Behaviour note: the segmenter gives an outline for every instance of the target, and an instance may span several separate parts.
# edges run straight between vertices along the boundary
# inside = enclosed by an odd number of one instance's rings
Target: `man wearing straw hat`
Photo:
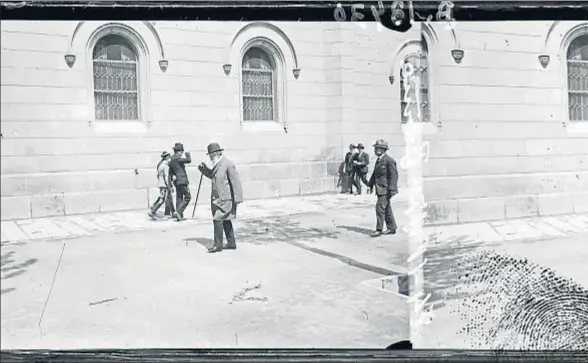
[[[211,209],[213,217],[214,235],[214,245],[208,251],[211,253],[220,252],[224,249],[236,249],[236,242],[232,223],[232,219],[236,218],[237,205],[242,203],[243,199],[241,182],[234,163],[228,159],[223,154],[223,150],[218,143],[210,143],[207,148],[207,153],[212,163],[212,168],[209,168],[205,163],[201,163],[198,167],[201,173],[212,181],[211,196]],[[227,239],[227,244],[223,247],[223,231]]]
[[[395,160],[386,153],[388,146],[387,142],[379,138],[373,146],[377,158],[372,175],[368,183],[371,193],[375,185],[377,199],[376,208],[376,213],[377,221],[376,230],[372,233],[371,237],[378,237],[384,234],[395,234],[397,227],[396,222],[391,207],[391,198],[398,193],[397,183],[398,177],[397,166]],[[385,221],[388,230],[383,233],[383,227]]]

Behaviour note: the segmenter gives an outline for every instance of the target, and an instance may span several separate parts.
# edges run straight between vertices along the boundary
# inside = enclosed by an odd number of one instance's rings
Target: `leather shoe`
[[[222,248],[213,247],[208,249],[208,253],[211,253],[222,252]]]
[[[382,234],[388,235],[392,235],[396,234],[396,230],[393,230],[389,229],[387,230]]]
[[[234,250],[236,250],[237,246],[236,248],[236,245],[227,245],[223,246],[223,249]]]
[[[374,231],[373,233],[372,231],[371,237],[380,237],[382,235],[382,231]]]

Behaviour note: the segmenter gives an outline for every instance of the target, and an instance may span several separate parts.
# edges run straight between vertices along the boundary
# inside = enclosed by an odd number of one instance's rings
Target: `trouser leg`
[[[387,197],[385,196],[378,196],[377,198],[376,209],[376,217],[377,221],[376,228],[377,231],[382,231],[385,219],[386,209]]]
[[[358,194],[360,194],[362,193],[361,178],[361,174],[356,172],[354,180],[355,180],[355,185],[357,189]]]
[[[227,242],[227,247],[234,247],[236,246],[236,242],[232,222],[231,220],[225,220],[227,221],[223,221],[223,228],[226,236]]]
[[[350,173],[349,171],[349,193],[352,194],[353,194],[353,186],[356,186],[355,178],[355,174],[352,170]]]
[[[151,209],[152,213],[154,213],[155,214],[160,207],[166,202],[167,196],[167,189],[165,188],[160,188],[160,194],[158,198],[153,205]]]
[[[347,172],[343,172],[343,173],[341,177],[341,185],[342,189],[341,192],[344,193],[348,193],[349,191],[349,176]]]
[[[171,192],[171,188],[168,192],[167,197],[165,203],[165,208],[164,215],[171,215],[172,213],[171,206],[173,206],[173,202],[172,197],[173,199],[173,195]]]
[[[177,186],[176,184],[176,205],[175,203],[176,208],[176,212],[179,213],[180,211],[181,205],[183,201],[183,191],[182,186]]]
[[[191,197],[189,189],[187,185],[181,185],[176,187],[177,193],[177,201],[176,210],[178,214],[182,217],[185,209],[189,203],[191,199]]]
[[[223,247],[223,238],[224,240],[223,233],[224,232],[223,225],[223,221],[221,220],[215,220],[213,221],[214,231],[214,243],[213,247],[217,249],[222,249]]]
[[[361,173],[360,176],[361,182],[362,182],[367,186],[365,187],[369,187],[367,177],[367,173]]]
[[[165,205],[165,215],[170,215],[175,212],[175,210],[173,198],[173,194],[171,190],[172,189],[168,189],[167,194]]]
[[[388,230],[392,230],[396,231],[397,227],[394,215],[391,206],[391,200],[390,198],[386,198],[387,200],[387,204],[385,210],[385,219]]]

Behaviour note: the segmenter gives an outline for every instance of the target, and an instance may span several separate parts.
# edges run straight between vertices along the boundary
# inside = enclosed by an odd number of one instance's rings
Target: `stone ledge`
[[[588,207],[588,193],[579,193],[566,193],[519,195],[504,197],[444,200],[438,201],[428,201],[427,214],[424,222],[428,225],[439,225],[488,221],[507,220],[530,217],[560,215],[585,212]]]
[[[119,190],[91,191],[74,193],[57,193],[16,197],[1,197],[2,211],[1,220],[14,220],[41,217],[84,214],[101,212],[120,211],[148,208],[158,197],[160,190],[156,187]],[[249,200],[270,199],[291,196],[304,196],[336,192],[336,177],[324,177],[313,179],[284,179],[264,181],[247,181],[243,183],[244,199]],[[199,196],[199,203],[210,200],[211,186],[209,179],[203,179]],[[189,206],[193,206],[198,190],[199,177],[190,184],[192,200]]]
[[[0,214],[2,220],[25,219],[32,218],[31,209],[31,198],[27,196],[21,197],[2,197],[0,203],[1,210]]]

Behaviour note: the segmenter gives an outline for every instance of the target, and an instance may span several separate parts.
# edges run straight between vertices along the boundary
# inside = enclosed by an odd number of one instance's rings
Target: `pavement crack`
[[[62,249],[58,263],[54,274],[51,286],[42,311],[38,324],[41,333],[41,337],[43,336],[42,327],[41,323],[49,300],[55,283],[57,274],[60,267],[66,244],[64,242]]]

